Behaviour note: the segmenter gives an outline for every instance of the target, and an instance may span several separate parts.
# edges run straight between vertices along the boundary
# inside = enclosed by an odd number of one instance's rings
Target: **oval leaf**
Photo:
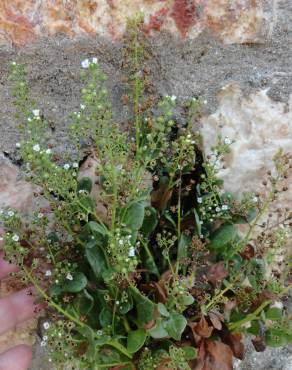
[[[139,330],[131,331],[129,332],[127,340],[127,348],[130,353],[136,353],[144,344],[147,337],[147,334],[145,330],[143,329],[137,329]]]

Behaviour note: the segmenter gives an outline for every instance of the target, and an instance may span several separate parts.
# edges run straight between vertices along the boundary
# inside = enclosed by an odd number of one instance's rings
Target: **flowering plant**
[[[229,138],[220,138],[210,157],[203,156],[200,135],[193,130],[194,118],[200,108],[199,99],[192,99],[186,105],[185,121],[180,125],[172,118],[177,98],[170,95],[158,100],[152,94],[148,67],[144,63],[143,35],[139,32],[140,21],[130,23],[125,43],[126,93],[122,99],[132,110],[133,116],[126,130],[115,124],[105,85],[106,78],[95,58],[82,61],[81,77],[85,82],[80,110],[72,114],[71,137],[75,149],[61,158],[50,142],[46,120],[30,98],[24,68],[15,62],[11,66],[11,78],[15,102],[22,116],[22,140],[18,145],[28,179],[39,187],[35,194],[42,204],[27,223],[12,209],[3,210],[1,215],[5,230],[5,254],[9,262],[19,264],[22,283],[32,283],[45,303],[47,316],[42,326],[42,345],[47,346],[49,359],[62,368],[66,362],[79,369],[136,369],[143,370],[232,369],[232,356],[242,359],[244,354],[243,335],[251,336],[256,350],[263,350],[266,345],[279,346],[292,342],[291,322],[280,301],[288,291],[290,261],[278,272],[269,270],[269,266],[288,241],[291,215],[288,210],[283,210],[276,221],[263,224],[261,234],[254,233],[291,168],[291,158],[280,150],[275,157],[276,173],[268,174],[267,193],[262,195],[246,194],[241,197],[222,191],[222,181],[215,177],[232,142]],[[92,153],[84,160],[83,142]],[[245,224],[247,232],[239,234],[238,226]],[[91,174],[85,176],[83,168],[87,164]]]

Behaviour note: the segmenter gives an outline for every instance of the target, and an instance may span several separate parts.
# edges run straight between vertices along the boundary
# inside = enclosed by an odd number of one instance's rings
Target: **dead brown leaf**
[[[224,318],[223,315],[216,311],[210,311],[209,314],[209,318],[212,324],[215,329],[220,330],[222,329],[222,322],[224,322]]]
[[[259,336],[257,336],[253,339],[252,340],[253,345],[255,349],[257,352],[261,352],[265,351],[266,347],[266,346],[262,337],[258,335]]]
[[[233,357],[231,349],[223,343],[219,341],[215,341],[205,340],[205,352],[204,365],[201,370],[233,370],[233,360],[232,362]]]
[[[152,191],[151,196],[151,205],[159,211],[163,211],[166,207],[172,195],[172,189],[169,189],[167,184],[162,184],[156,189]]]
[[[213,327],[209,326],[208,323],[204,317],[202,317],[199,322],[194,323],[190,323],[195,325],[189,325],[194,333],[194,331],[196,335],[203,338],[207,338],[211,336],[213,329]]]
[[[222,280],[228,276],[228,272],[226,270],[224,266],[224,262],[222,261],[221,260],[220,262],[213,264],[209,267],[207,273],[206,272],[206,277],[207,281],[211,283],[214,287],[217,287],[221,284]]]

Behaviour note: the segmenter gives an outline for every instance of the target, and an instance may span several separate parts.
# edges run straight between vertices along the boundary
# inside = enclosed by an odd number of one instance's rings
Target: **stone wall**
[[[236,142],[228,159],[228,169],[220,174],[228,183],[228,189],[237,192],[251,189],[261,191],[262,177],[267,170],[272,168],[272,156],[280,145],[292,153],[292,0],[66,0],[1,0],[0,5],[0,104],[1,108],[0,125],[0,206],[11,204],[25,213],[33,206],[32,188],[22,180],[18,169],[19,157],[15,144],[19,139],[7,81],[8,65],[11,61],[21,62],[27,65],[32,93],[51,128],[54,146],[61,151],[68,146],[68,114],[78,109],[80,88],[79,75],[80,61],[88,57],[97,56],[106,73],[111,76],[108,86],[119,122],[127,121],[128,111],[121,103],[121,60],[120,39],[125,28],[126,18],[141,9],[145,16],[145,31],[150,37],[147,47],[150,57],[149,64],[152,70],[154,89],[160,95],[177,95],[176,120],[183,120],[182,105],[187,98],[201,96],[204,104],[202,116],[195,125],[204,133],[206,153],[210,149],[217,134],[228,136]],[[288,348],[274,352],[269,350],[264,360],[250,353],[243,363],[236,365],[238,369],[286,370],[292,366],[292,350]],[[291,188],[277,205],[291,204]],[[0,341],[0,350],[13,341],[11,335]],[[41,365],[37,364],[35,368],[42,370]],[[20,338],[17,331],[13,338]],[[5,294],[2,286],[0,294]]]

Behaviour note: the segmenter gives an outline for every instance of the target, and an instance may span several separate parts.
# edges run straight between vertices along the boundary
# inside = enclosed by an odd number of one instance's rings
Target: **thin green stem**
[[[258,319],[258,315],[264,310],[264,308],[268,306],[271,302],[270,300],[263,302],[253,313],[249,314],[243,319],[235,323],[230,323],[228,326],[231,331],[234,331],[238,329],[243,325],[251,321],[256,320]]]

